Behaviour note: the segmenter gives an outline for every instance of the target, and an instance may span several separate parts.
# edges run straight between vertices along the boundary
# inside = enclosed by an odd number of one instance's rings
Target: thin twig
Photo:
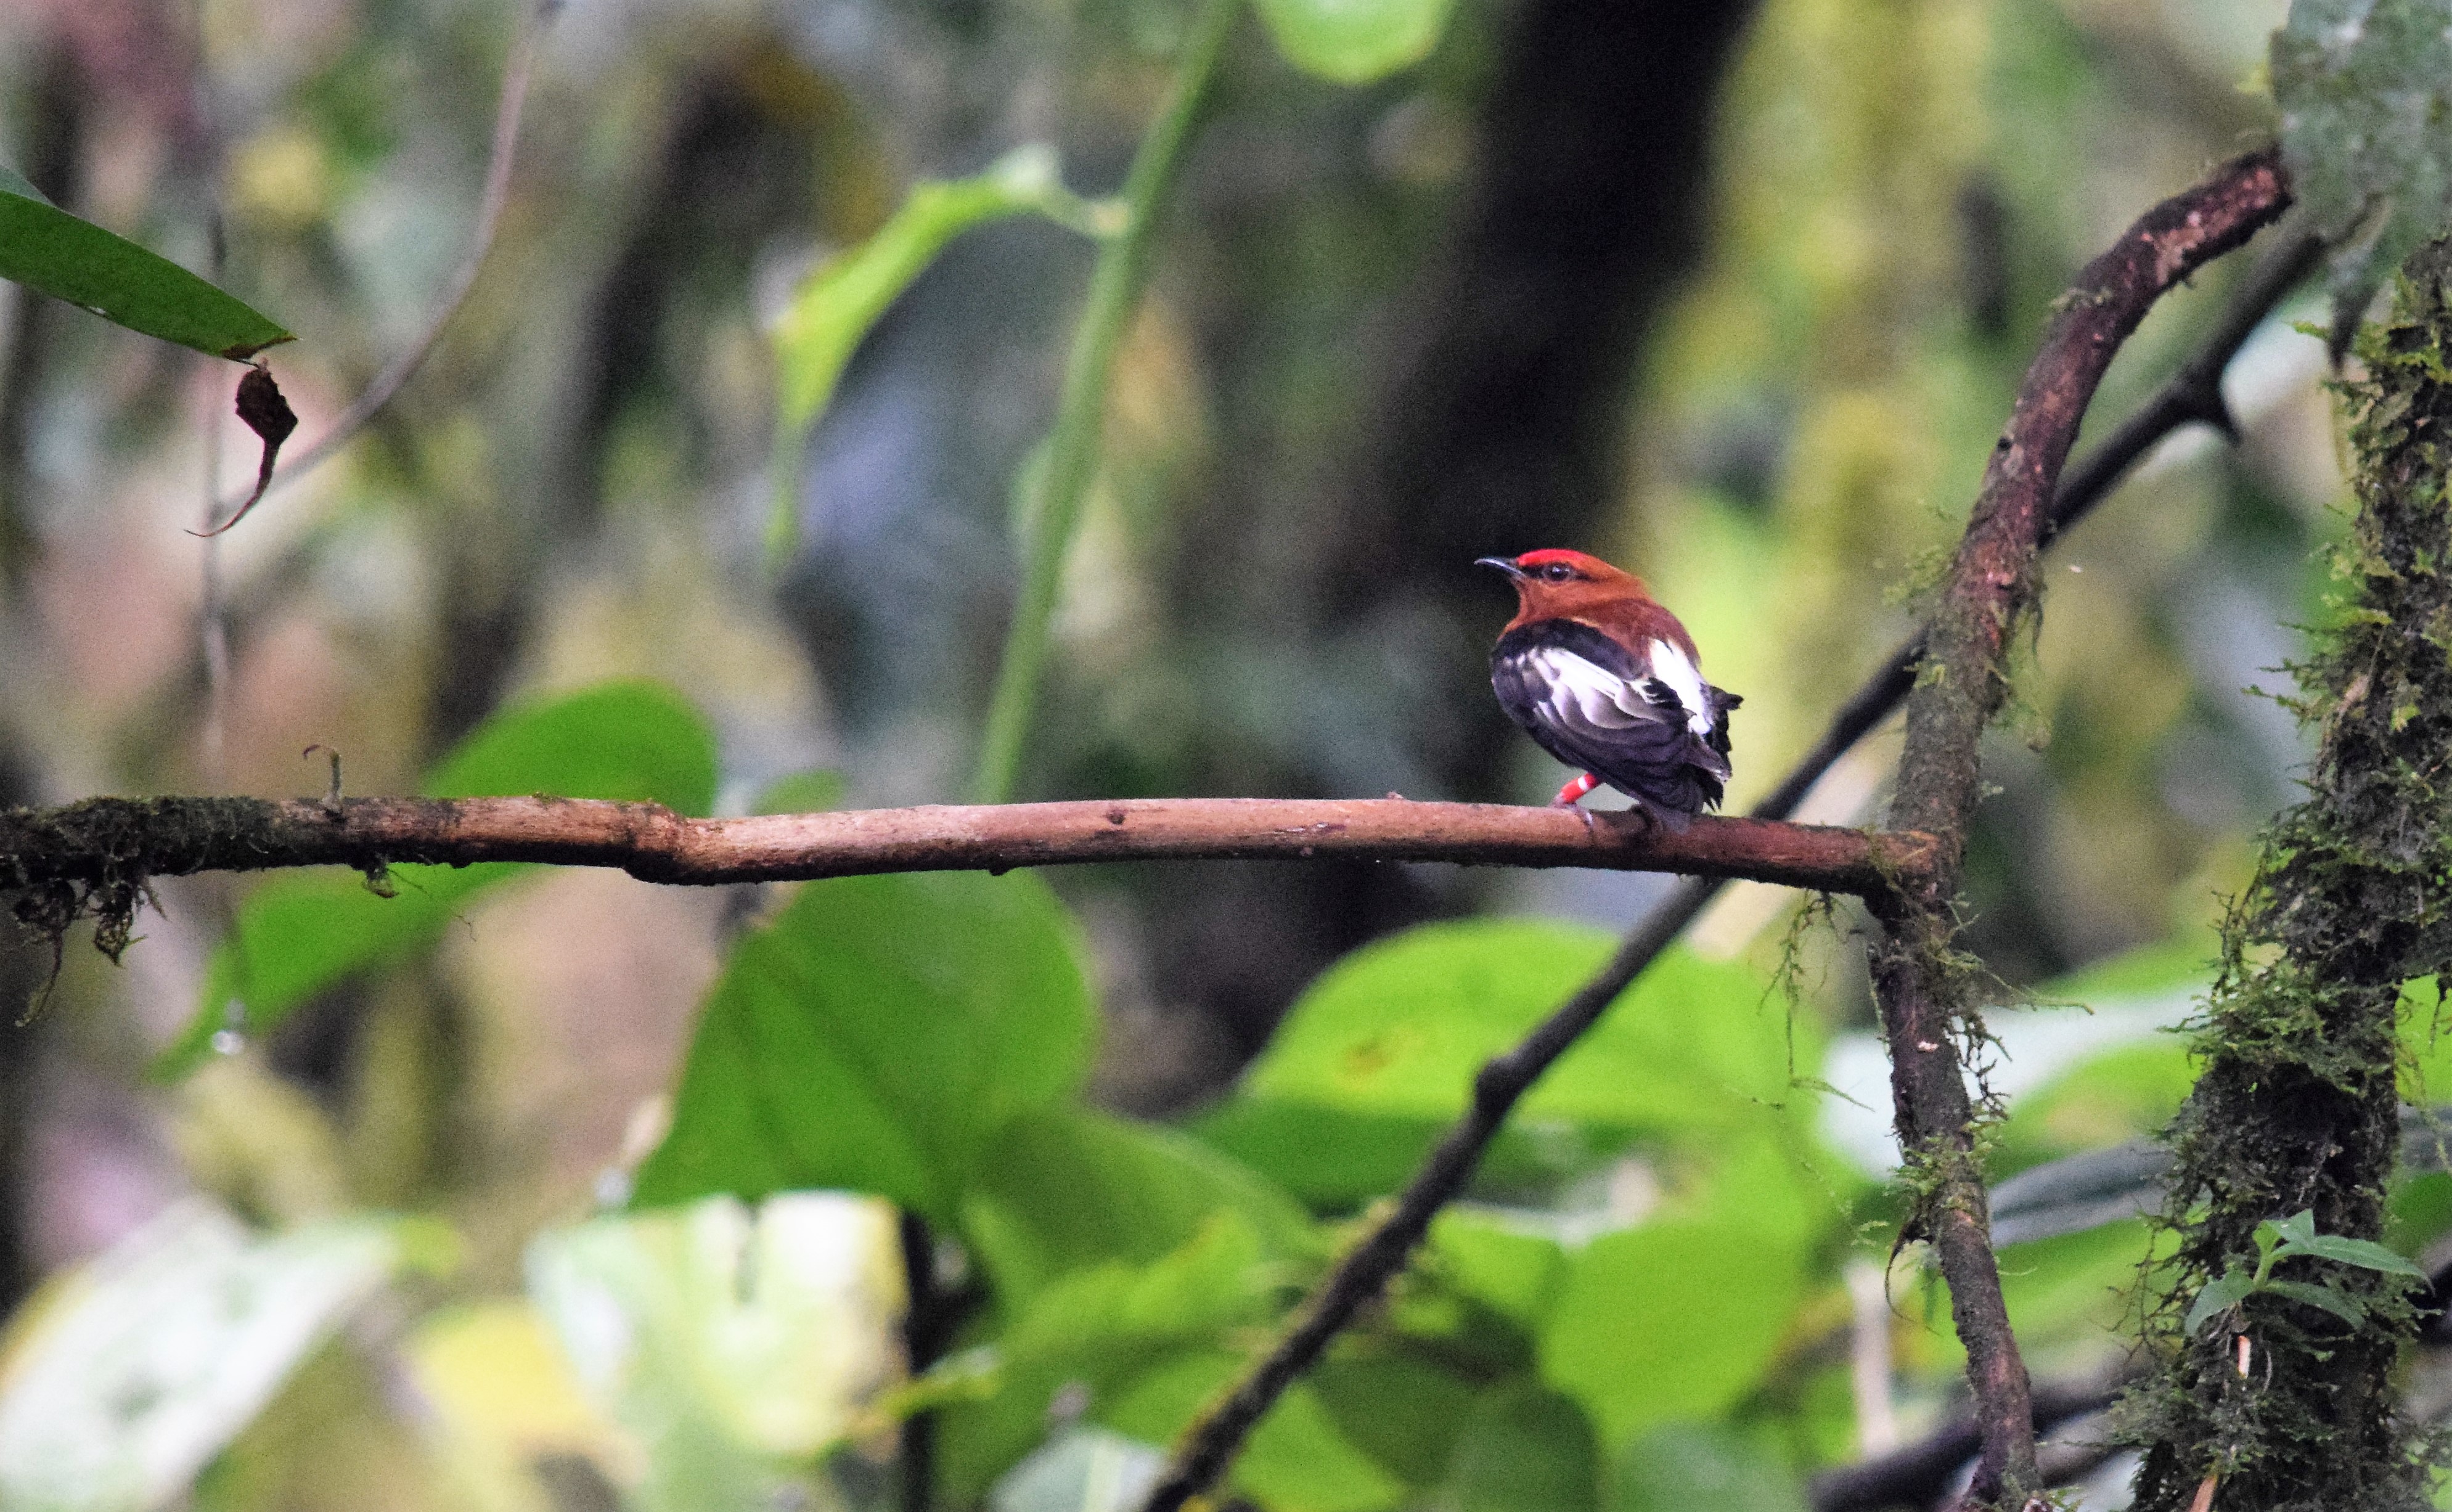
[[[1514,1049],[1483,1067],[1472,1104],[1370,1233],[1345,1255],[1246,1376],[1189,1427],[1141,1512],[1175,1512],[1214,1484],[1277,1397],[1315,1362],[1326,1345],[1402,1268],[1437,1211],[1461,1191],[1515,1100],[1703,910],[1722,884],[1698,878],[1682,884],[1638,922],[1609,964]],[[2128,466],[2172,430],[2219,412],[2218,378],[2243,342],[2312,264],[2313,246],[2302,239],[2289,254],[2262,261],[2192,357],[2086,461],[2064,475],[2053,500],[2052,529],[2064,529],[2100,503]],[[1924,642],[1920,635],[1900,646],[1834,714],[1824,736],[1749,814],[1755,819],[1786,820],[1852,746],[1894,713],[1912,689]]]
[[[131,877],[330,865],[512,861],[621,868],[652,883],[708,885],[923,870],[990,869],[1124,861],[1315,858],[1647,870],[1741,878],[1862,895],[1885,890],[1920,873],[1927,846],[1918,836],[1705,816],[1675,832],[1626,813],[1584,816],[1558,808],[1376,800],[1177,799],[935,806],[720,819],[686,819],[658,805],[541,797],[324,799],[99,798],[51,809],[0,809],[0,886],[21,887]]]
[[[507,199],[525,98],[544,31],[565,0],[536,0],[513,43],[502,81],[485,179],[471,241],[431,318],[418,337],[390,362],[319,439],[274,472],[252,495],[234,495],[212,512],[230,516],[207,533],[227,530],[244,511],[282,486],[297,479],[338,452],[382,409],[421,368],[469,293],[489,252]]]

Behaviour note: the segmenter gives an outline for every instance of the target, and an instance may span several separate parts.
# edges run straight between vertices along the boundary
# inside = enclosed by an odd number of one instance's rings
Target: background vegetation
[[[1575,544],[1640,569],[1694,631],[1714,680],[1744,693],[1735,805],[1767,786],[1912,621],[1904,597],[1951,541],[2052,297],[2139,210],[2274,125],[2261,69],[2281,5],[2061,0],[1460,1],[1443,28],[1370,45],[1167,2],[570,0],[544,35],[500,231],[429,363],[349,447],[213,543],[190,537],[256,470],[225,365],[15,292],[0,379],[0,801],[47,804],[101,792],[321,793],[333,749],[347,791],[650,797],[693,814],[1019,797],[1270,793],[1539,800],[1558,777],[1490,702],[1481,657],[1507,607],[1472,557]],[[1211,864],[681,892],[604,874],[394,868],[386,901],[353,876],[164,880],[121,966],[30,940],[0,967],[33,1011],[0,1042],[0,1506],[526,1508],[1128,1505],[1177,1434],[1460,1108],[1473,1069],[1576,986],[1662,882],[1620,873]],[[1894,1232],[1883,1067],[1853,915],[1797,929],[1790,894],[1740,885],[1537,1090],[1407,1280],[1261,1427],[1232,1491],[1271,1510],[1831,1506],[1811,1477],[1943,1424],[1962,1391],[1945,1299]],[[2175,1026],[2212,974],[2215,921],[2311,750],[2278,692],[2297,625],[2322,618],[2343,489],[2314,288],[2252,337],[2226,380],[2244,444],[2178,436],[2065,548],[1971,852],[1967,943],[2001,979],[1995,1179],[2162,1128],[2192,1080]],[[477,0],[62,0],[0,15],[1,152],[49,199],[212,278],[300,337],[270,356],[311,441],[426,324],[469,249],[501,81],[527,17]],[[2122,1194],[2000,1232],[2012,1315],[2037,1376],[2084,1399],[2122,1369],[2146,1230]],[[1217,70],[1149,246],[1147,297],[1097,306],[1092,265],[1118,266],[1116,192],[1189,53],[1216,39]],[[980,754],[1008,621],[1037,562],[1058,610],[1029,728]],[[2244,269],[2225,265],[2151,317],[2097,405],[2107,424],[2174,365]],[[1048,446],[1085,296],[1114,319],[1097,458]],[[855,287],[879,324],[829,332],[801,295],[899,248],[916,282]],[[2420,1173],[2393,1189],[2388,1238],[2413,1255],[2452,1228],[2452,1181]],[[1807,817],[1871,822],[1894,734],[1827,779]],[[2081,1424],[2072,1462],[2089,1505],[2118,1505],[2128,1468]],[[2440,1052],[2422,1021],[2408,1038],[2410,1097]],[[2452,1404],[2422,1355],[2412,1410]]]

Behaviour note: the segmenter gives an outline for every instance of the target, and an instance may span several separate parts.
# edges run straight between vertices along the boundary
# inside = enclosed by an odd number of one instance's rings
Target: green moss
[[[2366,1319],[2357,1325],[2286,1297],[2253,1295],[2244,1305],[2251,1368],[2242,1376],[2235,1334],[2184,1337],[2180,1322],[2196,1292],[2237,1261],[2253,1262],[2256,1224],[2312,1206],[2320,1233],[2382,1238],[2385,1189],[2398,1144],[2396,1023],[2404,983],[2452,965],[2452,787],[2443,782],[2452,741],[2451,574],[2452,386],[2439,353],[2452,324],[2442,283],[2452,260],[2440,246],[2414,258],[2395,320],[2362,341],[2368,378],[2343,389],[2352,414],[2359,513],[2334,565],[2347,598],[2299,675],[2298,711],[2321,735],[2305,799],[2274,821],[2255,877],[2225,919],[2219,974],[2194,1037],[2204,1072],[2172,1130],[2177,1164],[2168,1224],[2176,1243],[2145,1330],[2159,1367],[2124,1403],[2126,1437],[2146,1449],[2134,1504],[2143,1512],[2178,1512],[2214,1474],[2224,1512],[2426,1506],[2432,1447],[2398,1415],[2391,1375],[2412,1333],[2413,1308],[2400,1280],[2343,1264],[2323,1278],[2361,1300]]]
[[[136,909],[150,899],[150,876],[191,870],[233,838],[265,830],[271,806],[258,800],[181,798],[151,800],[96,798],[57,808],[0,810],[0,892],[15,919],[50,941],[55,971],[66,935],[80,920],[91,920],[95,946],[116,963],[131,941]]]

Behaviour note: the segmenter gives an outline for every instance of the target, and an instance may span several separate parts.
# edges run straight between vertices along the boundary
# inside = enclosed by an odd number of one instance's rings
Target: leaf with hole
[[[50,205],[17,174],[0,178],[0,276],[76,306],[131,330],[216,356],[244,361],[267,348],[295,339],[275,322],[194,273],[132,242]]]

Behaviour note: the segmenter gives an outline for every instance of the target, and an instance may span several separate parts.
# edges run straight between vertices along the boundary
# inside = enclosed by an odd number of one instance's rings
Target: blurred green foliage
[[[1131,1504],[1165,1445],[1239,1370],[1466,1103],[1473,1076],[1602,962],[1631,896],[1571,879],[1422,882],[1435,924],[1342,917],[1281,940],[1282,875],[880,876],[650,901],[621,879],[409,866],[214,891],[169,889],[168,988],[67,971],[44,1064],[71,1089],[156,1066],[154,1162],[271,1230],[212,1217],[171,1256],[143,1228],[35,1292],[0,1345],[0,1478],[108,1462],[41,1505],[361,1509],[910,1507],[901,1441],[930,1442],[932,1506],[1096,1512]],[[216,559],[236,669],[185,671],[191,563],[152,558],[153,515],[76,535],[30,480],[141,491],[176,473],[170,381],[59,335],[32,404],[1,386],[0,492],[52,547],[3,731],[57,783],[288,790],[306,740],[347,747],[350,791],[547,792],[765,814],[944,794],[964,762],[1008,583],[1021,449],[1042,430],[1083,247],[1104,211],[1057,182],[1051,142],[1085,186],[1111,182],[1165,90],[1182,8],[1127,0],[1078,8],[855,6],[836,19],[707,4],[558,44],[496,261],[394,420]],[[1950,538],[2050,298],[2119,221],[2270,119],[2236,89],[2275,14],[2030,0],[1769,0],[1725,85],[1701,264],[1643,345],[1624,409],[1629,478],[1590,545],[1637,565],[1746,695],[1740,783],[1768,784],[1913,615],[1913,583]],[[1230,1489],[1268,1512],[1795,1512],[1811,1473],[1948,1413],[1961,1357],[1920,1252],[1891,1255],[1880,1079],[1825,1086],[1870,1044],[1852,919],[1776,941],[1787,903],[1740,889],[1542,1083],[1399,1284],[1261,1424]],[[1150,291],[1115,351],[1097,467],[1063,573],[1034,782],[1052,791],[1179,791],[1302,770],[1356,792],[1408,788],[1450,730],[1425,667],[1477,656],[1408,599],[1356,627],[1307,622],[1298,588],[1356,526],[1335,507],[1414,279],[1459,235],[1518,10],[1422,0],[1260,0],[1269,47],[1232,48]],[[2209,461],[2175,447],[2066,547],[1975,857],[1970,941],[2035,1003],[1998,1010],[2001,1178],[2158,1130],[2193,1075],[2168,1027],[2202,985],[2208,918],[2300,748],[2239,693],[2320,610],[2333,466],[2314,345],[2275,327],[2235,373],[2247,452]],[[218,160],[238,286],[319,332],[299,393],[342,394],[418,319],[479,168],[500,16],[464,4],[345,7],[346,24],[241,3],[209,8],[211,74],[242,98]],[[2038,1376],[2077,1377],[2116,1359],[2147,1232],[2123,1216],[2008,1247],[2004,1285]],[[2142,330],[2102,401],[2116,412],[2183,348],[2221,290],[2220,269]],[[808,512],[817,609],[775,590],[759,553]],[[2440,1175],[2399,1191],[2394,1243],[2414,1254],[2452,1228]],[[2410,1088],[2452,1084],[2429,991],[2405,1004]],[[1825,792],[1831,823],[1870,817],[1885,759],[1877,743]],[[151,232],[197,220],[175,184],[95,217]],[[2363,52],[2305,86],[2347,109],[2388,63]],[[57,1089],[32,1101],[49,1149],[98,1138]],[[287,1289],[269,1346],[236,1298],[268,1274]],[[1190,1000],[1259,1005],[1208,1040],[1181,1026]],[[1175,903],[1216,939],[1166,956]],[[1858,1397],[1849,1367],[1878,1342],[1882,1401]]]

